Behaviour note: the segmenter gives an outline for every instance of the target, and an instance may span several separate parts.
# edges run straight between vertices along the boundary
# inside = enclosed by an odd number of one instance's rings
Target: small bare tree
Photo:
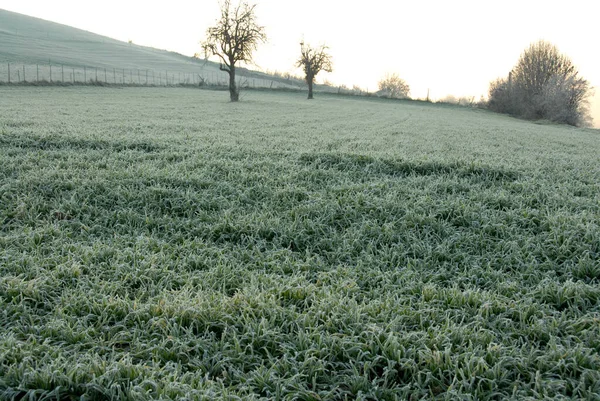
[[[399,75],[394,73],[390,75],[386,75],[383,79],[378,82],[379,92],[383,95],[390,98],[407,98],[410,92],[410,87]]]
[[[327,53],[328,47],[322,44],[319,48],[314,48],[307,44],[301,41],[301,55],[297,62],[297,66],[303,68],[305,75],[305,79],[309,88],[308,99],[313,99],[313,86],[316,75],[321,71],[332,72],[332,62],[331,55]]]
[[[221,59],[220,70],[229,73],[229,84],[230,100],[234,102],[239,100],[239,92],[235,82],[236,65],[239,61],[248,63],[252,61],[252,53],[256,50],[259,43],[267,41],[264,27],[257,24],[255,13],[255,6],[242,1],[233,7],[230,0],[224,0],[221,6],[221,15],[215,26],[207,28],[206,39],[201,43],[206,58],[217,56]]]

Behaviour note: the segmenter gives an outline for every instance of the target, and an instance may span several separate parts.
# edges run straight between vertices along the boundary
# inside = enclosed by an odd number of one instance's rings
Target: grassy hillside
[[[42,65],[43,73],[47,75],[47,65],[74,67],[81,69],[83,66],[111,70],[116,69],[135,70],[195,74],[201,74],[206,80],[225,82],[227,75],[219,70],[218,64],[195,59],[176,53],[127,43],[116,40],[67,26],[0,9],[0,81],[7,81],[7,61],[15,64],[13,81],[16,81],[16,73],[19,65],[33,66],[38,64]],[[247,77],[265,80],[274,81],[280,86],[288,86],[297,87],[302,86],[302,82],[288,80],[254,71],[240,69],[239,74]],[[33,70],[28,70],[27,76],[34,77]]]
[[[42,399],[180,399],[385,400],[402,399],[597,399],[600,392],[600,136],[597,131],[528,123],[481,111],[417,103],[321,96],[310,103],[300,93],[246,92],[243,103],[229,104],[224,93],[183,89],[32,88],[2,87],[0,99],[0,333],[0,399]]]

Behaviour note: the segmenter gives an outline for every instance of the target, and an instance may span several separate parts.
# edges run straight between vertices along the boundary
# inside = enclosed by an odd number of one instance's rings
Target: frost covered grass
[[[313,102],[304,101],[304,94],[245,92],[241,104],[228,103],[223,93],[183,89],[1,88],[0,103],[0,399],[273,399],[278,400],[511,399],[600,399],[600,134],[596,131],[528,123],[481,111],[417,103],[321,96]]]

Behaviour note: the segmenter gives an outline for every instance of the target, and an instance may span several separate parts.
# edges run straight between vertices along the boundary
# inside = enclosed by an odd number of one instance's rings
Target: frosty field
[[[318,95],[314,101],[305,101],[305,93],[242,92],[242,103],[229,103],[225,92],[184,89],[56,87],[0,87],[0,399],[228,399],[310,400],[531,399],[600,399],[600,131],[526,122],[478,110],[411,102]]]

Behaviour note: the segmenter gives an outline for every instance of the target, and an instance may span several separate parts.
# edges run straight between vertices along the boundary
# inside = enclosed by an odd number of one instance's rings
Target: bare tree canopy
[[[229,89],[231,101],[239,101],[239,92],[235,82],[235,76],[236,64],[240,62],[252,62],[252,54],[259,44],[266,41],[265,28],[257,24],[255,13],[256,5],[250,5],[244,1],[232,6],[231,0],[224,0],[221,6],[221,15],[215,26],[207,28],[206,38],[201,44],[206,58],[217,56],[221,59],[220,69],[229,74]]]
[[[577,69],[568,57],[560,53],[557,47],[547,41],[539,41],[534,43],[522,53],[516,65],[510,73],[508,78],[497,79],[490,84],[489,101],[489,107],[493,110],[531,119],[547,119],[552,121],[574,125],[586,125],[589,121],[589,115],[587,107],[587,100],[591,94],[591,89],[588,81],[579,76]]]
[[[569,58],[559,53],[557,47],[545,41],[540,41],[530,45],[530,47],[522,53],[517,64],[512,71],[512,77],[513,83],[517,85],[525,91],[525,94],[532,96],[542,94],[544,87],[553,77],[559,76],[565,78],[574,77],[578,73]]]
[[[328,52],[328,47],[322,44],[319,48],[315,48],[301,41],[301,55],[297,62],[297,66],[303,68],[305,75],[305,79],[309,87],[308,99],[313,99],[313,86],[316,75],[321,71],[332,72],[332,60],[331,56]]]
[[[395,74],[387,74],[383,79],[378,82],[378,87],[381,94],[386,97],[395,98],[407,98],[410,92],[410,87],[398,74],[394,73]]]

